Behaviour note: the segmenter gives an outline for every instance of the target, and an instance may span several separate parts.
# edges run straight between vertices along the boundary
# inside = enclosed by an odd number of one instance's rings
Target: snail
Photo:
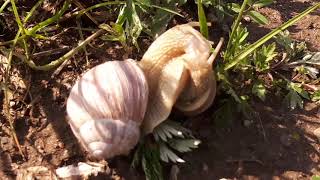
[[[135,146],[138,142],[141,134],[145,135],[151,133],[155,127],[168,118],[173,106],[188,115],[193,115],[201,113],[211,105],[215,97],[216,89],[216,82],[212,68],[212,60],[211,55],[209,58],[211,45],[198,31],[188,24],[176,26],[165,32],[156,39],[147,50],[140,61],[136,61],[132,59],[128,59],[121,61],[109,61],[102,64],[98,65],[87,72],[74,84],[68,97],[66,110],[69,118],[69,123],[74,134],[81,144],[90,154],[99,159],[104,158],[108,159],[118,155],[127,155]]]
[[[211,44],[198,31],[188,24],[178,25],[168,30],[158,37],[151,45],[145,53],[139,63],[146,75],[149,86],[149,101],[145,117],[143,123],[143,133],[148,134],[152,132],[154,128],[167,119],[173,107],[188,115],[196,115],[207,109],[212,103],[216,94],[216,81],[213,70],[212,65],[214,57],[210,55]]]
[[[118,155],[127,155],[133,147],[138,143],[140,136],[140,127],[146,110],[148,99],[148,85],[144,73],[135,60],[128,59],[121,61],[108,61],[102,64],[96,66],[87,72],[74,84],[68,97],[66,109],[68,115],[69,123],[74,134],[81,144],[93,157],[98,159],[111,158]]]

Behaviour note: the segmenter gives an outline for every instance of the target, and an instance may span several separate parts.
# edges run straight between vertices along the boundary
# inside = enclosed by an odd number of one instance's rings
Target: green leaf
[[[241,26],[241,23],[235,31],[234,34],[233,39],[229,40],[231,41],[231,45],[229,47],[224,53],[224,60],[230,62],[234,61],[234,56],[238,54],[241,51],[247,46],[246,38],[248,37],[249,33],[246,27]]]
[[[140,143],[139,143],[136,150],[135,150],[132,161],[131,162],[131,167],[134,168],[138,167],[138,166],[140,163],[142,159],[142,156],[144,152],[143,153],[144,144]]]
[[[310,60],[307,61],[307,63],[312,65],[316,65],[320,66],[320,52],[316,52],[310,59]]]
[[[235,3],[231,3],[231,7],[230,7],[232,11],[237,12],[235,13],[239,13],[241,8],[239,4]]]
[[[252,93],[258,97],[263,101],[265,101],[266,93],[266,89],[264,85],[262,84],[264,83],[258,82],[254,84],[252,88]]]
[[[150,16],[144,18],[143,23],[144,28],[144,32],[155,38],[156,38],[166,30],[168,24],[172,18],[176,15],[183,17],[182,15],[177,12],[177,7],[182,5],[187,2],[185,1],[187,0],[169,0],[165,1],[161,1],[161,3],[156,1],[153,1],[149,4],[139,4],[142,5],[147,6],[149,9],[145,12],[148,13],[149,11]]]
[[[184,163],[185,161],[176,155],[173,151],[168,148],[166,144],[162,143],[160,143],[160,156],[161,160],[168,163],[170,161],[174,163],[180,162],[178,163]]]
[[[206,17],[202,4],[202,0],[198,0],[197,2],[198,10],[198,17],[200,25],[200,31],[202,35],[206,38],[208,38],[209,34],[208,36],[208,29]]]
[[[139,47],[137,41],[143,28],[139,17],[137,13],[135,8],[135,4],[134,3],[130,3],[131,7],[130,8],[132,17],[128,18],[130,19],[129,27],[130,25],[130,35],[132,38],[133,43],[137,48]],[[128,1],[131,2],[131,0]]]
[[[100,26],[99,24],[99,28],[101,28],[107,31],[110,34],[104,35],[101,38],[101,39],[111,41],[118,41],[122,43],[125,43],[126,41],[126,36],[124,31],[121,25],[117,24],[112,24],[113,27],[108,26],[110,25],[105,24],[101,24]]]
[[[278,34],[283,31],[290,26],[291,26],[305,16],[315,10],[320,7],[320,3],[316,3],[316,4],[307,9],[288,21],[283,24],[272,31],[254,43],[249,46],[241,52],[235,56],[233,61],[225,65],[224,69],[227,70],[228,70],[239,63],[241,61],[246,57],[256,50],[259,47]]]
[[[290,83],[289,87],[290,85],[290,89],[291,88],[300,95],[306,99],[310,99],[308,94],[305,90],[301,88],[301,84],[295,83]]]
[[[299,106],[302,110],[303,106],[303,101],[299,95],[298,94],[298,93],[291,89],[290,91],[289,89],[289,93],[285,96],[284,101],[291,110],[296,109],[297,106]]]
[[[303,106],[303,101],[301,97],[299,96],[305,97],[303,98],[309,99],[309,96],[307,92],[301,88],[301,84],[290,82],[292,83],[289,83],[287,88],[289,89],[289,92],[284,99],[284,101],[292,110],[296,108],[298,105],[302,110]]]
[[[153,136],[155,137],[156,141],[163,140],[161,141],[167,142],[169,138],[170,139],[175,138],[173,137],[185,138],[185,136],[191,137],[191,131],[183,127],[179,124],[175,122],[168,120],[166,120],[155,128],[153,132]]]
[[[311,97],[312,101],[316,102],[314,101],[320,101],[320,90],[315,91],[312,95],[312,99]]]
[[[156,148],[145,148],[143,152],[142,159],[142,167],[146,176],[146,179],[149,180],[163,180],[163,172],[162,167],[160,161],[160,153],[158,149]]]
[[[136,11],[136,7],[134,3],[130,0],[127,0],[126,4],[122,7],[119,13],[116,23],[122,26],[125,25],[125,31],[130,38],[131,38],[132,44],[134,44],[139,50],[139,47],[137,41],[143,29],[142,24],[138,15]]]
[[[277,54],[275,51],[276,47],[275,43],[272,43],[267,46],[263,45],[260,49],[257,49],[254,53],[253,57],[254,63],[257,69],[257,71],[264,71],[269,69],[270,67],[270,61],[273,60],[274,57],[278,55]]]
[[[266,6],[271,4],[275,1],[273,0],[260,0],[256,1],[253,5],[253,7],[257,7],[258,8]]]
[[[194,139],[174,139],[170,141],[169,144],[172,148],[182,153],[192,151],[193,148],[198,148],[198,146],[201,142],[200,140]]]
[[[320,176],[316,175],[313,175],[311,179],[312,180],[320,180]]]
[[[258,23],[263,25],[268,24],[268,20],[265,16],[260,13],[256,11],[252,11],[254,10],[250,11],[249,12],[248,14],[251,19]]]
[[[217,5],[217,4],[216,0],[202,0],[202,4],[206,6],[211,5]]]

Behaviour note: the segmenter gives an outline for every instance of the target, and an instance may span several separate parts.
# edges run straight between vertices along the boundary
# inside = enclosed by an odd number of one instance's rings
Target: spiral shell
[[[200,33],[191,26],[187,24],[178,25],[166,31],[155,40],[148,49],[139,63],[146,75],[149,85],[149,101],[143,125],[143,130],[144,134],[151,133],[155,127],[168,118],[171,112],[173,107],[175,107],[187,115],[193,115],[201,113],[211,105],[215,97],[216,91],[216,82],[211,62],[208,61],[210,53],[211,45]]]
[[[140,126],[146,111],[148,99],[148,85],[144,73],[133,59],[128,59],[123,61],[110,61],[99,65],[86,72],[75,84],[72,88],[67,101],[67,112],[69,119],[69,123],[74,134],[86,150],[92,155],[97,158],[111,158],[118,155],[127,155],[130,151],[138,142],[140,135]]]

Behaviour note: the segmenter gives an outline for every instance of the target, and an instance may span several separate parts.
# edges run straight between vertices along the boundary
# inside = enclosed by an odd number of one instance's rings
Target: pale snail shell
[[[148,96],[148,85],[144,73],[139,66],[134,60],[128,59],[123,61],[108,61],[93,68],[84,74],[75,84],[72,88],[67,103],[67,112],[69,119],[69,123],[74,134],[83,146],[90,154],[99,159],[106,158],[111,158],[118,155],[125,155],[129,153],[132,148],[136,145],[140,137],[140,126],[146,111]]]
[[[87,72],[76,82],[71,91],[67,103],[67,112],[69,119],[69,123],[74,134],[86,150],[95,157],[100,158],[111,158],[118,155],[126,155],[134,148],[138,141],[140,136],[140,126],[142,125],[143,134],[147,134],[152,132],[154,128],[167,119],[171,111],[174,106],[186,114],[197,114],[202,112],[208,108],[212,103],[215,97],[216,89],[216,82],[212,68],[212,63],[208,61],[211,45],[200,33],[187,24],[173,27],[158,37],[150,46],[140,62],[138,63],[131,59],[120,61],[110,61],[97,66]]]
[[[174,106],[178,109],[188,115],[195,115],[200,113],[207,109],[212,103],[216,94],[216,79],[215,79],[211,61],[209,60],[211,44],[200,33],[191,26],[187,24],[182,25],[178,25],[166,31],[155,40],[148,49],[139,63],[147,78],[149,86],[149,100],[147,109],[143,124],[143,133],[147,134],[152,132],[154,128],[167,119]]]

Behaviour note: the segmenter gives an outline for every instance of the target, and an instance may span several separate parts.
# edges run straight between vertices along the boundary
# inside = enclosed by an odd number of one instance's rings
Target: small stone
[[[244,18],[243,19],[247,22],[251,22],[251,18],[248,16],[244,16]]]
[[[15,106],[15,102],[14,101],[10,101],[9,104],[10,108],[11,107]]]

